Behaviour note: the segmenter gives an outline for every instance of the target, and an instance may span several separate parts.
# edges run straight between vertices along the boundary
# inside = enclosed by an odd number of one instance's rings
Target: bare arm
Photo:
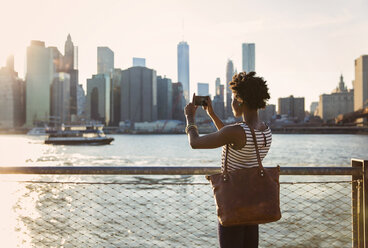
[[[188,138],[190,145],[193,149],[208,149],[217,148],[223,146],[227,144],[234,144],[235,147],[244,147],[244,133],[241,128],[242,127],[236,126],[225,126],[225,127],[216,132],[207,135],[199,136],[198,131],[194,129],[189,130],[188,134]],[[238,134],[241,133],[241,135]]]
[[[214,123],[217,129],[218,130],[222,129],[224,126],[223,122],[219,119],[217,115],[213,112],[214,113],[210,114],[209,115]]]
[[[206,149],[217,148],[227,144],[232,144],[236,147],[243,147],[245,143],[245,134],[243,130],[240,126],[226,126],[215,132],[207,135],[199,136],[197,128],[190,128],[188,131],[188,138],[190,145],[193,149]],[[185,112],[187,121],[187,125],[194,125],[194,120],[195,112],[197,107],[193,103],[189,103],[185,108]]]
[[[215,113],[212,107],[212,102],[210,98],[208,96],[207,102],[207,106],[203,106],[207,113],[211,118],[217,129],[218,130],[222,129],[224,126],[223,122],[221,121]]]

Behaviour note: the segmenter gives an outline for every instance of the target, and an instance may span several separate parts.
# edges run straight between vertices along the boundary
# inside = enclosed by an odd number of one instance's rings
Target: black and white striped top
[[[247,124],[243,123],[238,123],[234,125],[240,125],[244,129],[246,136],[246,143],[244,147],[236,151],[230,144],[229,147],[229,153],[227,159],[227,165],[228,171],[230,171],[238,169],[254,167],[258,166],[257,156],[251,131]],[[254,129],[257,138],[257,142],[261,160],[266,156],[270,148],[272,140],[272,135],[271,130],[268,126],[264,131],[261,131]],[[226,150],[226,146],[222,146],[222,171],[224,170],[224,166]]]

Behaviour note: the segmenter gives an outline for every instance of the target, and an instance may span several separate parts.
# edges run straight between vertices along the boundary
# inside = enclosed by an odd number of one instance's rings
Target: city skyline
[[[67,2],[61,6],[40,1],[24,2],[21,9],[18,2],[8,2],[4,7],[4,14],[0,18],[1,23],[8,23],[13,15],[22,16],[3,27],[3,39],[0,51],[0,64],[4,65],[7,57],[11,54],[15,54],[15,69],[23,79],[25,75],[26,48],[32,40],[44,40],[47,46],[56,46],[62,52],[66,35],[70,33],[74,43],[79,47],[79,82],[86,88],[86,79],[96,72],[97,57],[96,46],[108,46],[115,54],[115,67],[125,69],[131,66],[132,57],[147,57],[147,67],[155,69],[159,75],[165,75],[169,78],[177,79],[176,45],[182,40],[187,41],[190,47],[190,84],[191,92],[196,92],[196,82],[213,82],[219,76],[225,84],[226,63],[229,58],[234,61],[234,69],[241,70],[241,43],[248,42],[256,44],[256,65],[257,73],[269,82],[271,97],[270,103],[276,104],[278,98],[292,95],[306,98],[306,108],[322,94],[331,92],[338,81],[339,75],[343,74],[348,88],[352,88],[352,81],[354,77],[354,60],[360,56],[368,53],[368,35],[364,31],[368,21],[364,13],[368,10],[368,3],[359,0],[349,2],[328,0],[322,3],[285,1],[276,4],[271,1],[255,2],[232,1],[232,3],[203,1],[193,8],[195,3],[190,1],[184,6],[168,1],[161,1],[157,3],[144,2],[139,5],[125,2],[107,1],[105,5],[110,6],[112,12],[105,16],[100,10],[100,5],[96,2],[81,1],[77,3]],[[54,18],[55,14],[68,10],[68,18],[62,21],[58,18]],[[154,14],[164,5],[168,16],[162,17]],[[200,10],[211,3],[212,12],[203,14]],[[214,85],[210,83],[210,93],[214,95]],[[124,30],[124,35],[120,35],[117,30]],[[285,5],[290,10],[285,13]],[[135,19],[138,12],[141,17]],[[70,3],[74,7],[69,9]]]

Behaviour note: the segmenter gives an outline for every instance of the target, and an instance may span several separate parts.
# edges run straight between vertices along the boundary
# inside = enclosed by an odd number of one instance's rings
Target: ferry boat
[[[93,145],[101,145],[110,144],[114,139],[114,138],[106,136],[103,131],[103,125],[98,125],[68,126],[62,125],[60,129],[54,132],[50,133],[48,137],[45,141],[45,144],[64,145],[86,145],[84,144]]]

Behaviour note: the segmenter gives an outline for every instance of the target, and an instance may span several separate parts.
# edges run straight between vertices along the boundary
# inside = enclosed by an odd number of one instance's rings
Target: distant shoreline
[[[368,127],[349,127],[343,126],[323,127],[307,127],[302,127],[271,127],[272,132],[275,134],[363,134],[368,135]]]
[[[325,127],[325,126],[312,127],[304,126],[295,126],[291,127],[271,127],[272,133],[277,134],[357,134],[368,135],[368,127],[342,126]],[[133,135],[140,134],[153,134],[157,135],[164,134],[185,134],[185,132],[144,132],[140,131],[130,132],[120,132],[116,129],[111,128],[105,129],[105,134],[129,134]],[[30,130],[22,128],[20,129],[0,129],[0,135],[15,134],[25,134]],[[200,130],[200,134],[210,133],[209,131],[205,132]]]

